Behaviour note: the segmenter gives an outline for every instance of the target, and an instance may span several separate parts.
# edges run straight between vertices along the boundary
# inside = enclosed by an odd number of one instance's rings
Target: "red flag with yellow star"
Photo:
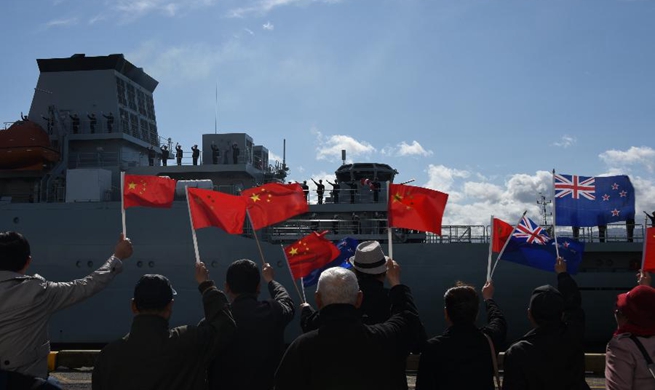
[[[643,263],[642,270],[650,272],[655,272],[655,227],[651,227],[646,229],[646,234],[644,248],[643,259]]]
[[[499,219],[494,218],[492,227],[493,231],[492,238],[492,251],[496,253],[500,252],[505,244],[512,234],[514,230],[513,226]]]
[[[285,253],[294,279],[299,279],[308,276],[313,270],[321,268],[335,259],[340,255],[340,250],[331,242],[324,237],[327,231],[321,233],[313,232],[290,245],[284,248]]]
[[[308,212],[308,205],[301,186],[296,183],[290,184],[270,183],[259,187],[252,188],[242,191],[241,197],[245,199],[252,224],[255,230],[283,221],[297,215]]]
[[[432,232],[441,235],[442,218],[448,197],[448,194],[433,190],[420,187],[398,184],[391,184],[389,188],[390,194],[388,206],[388,214],[389,226],[416,230]]]
[[[231,234],[239,234],[243,233],[243,226],[245,218],[246,208],[246,202],[241,197],[211,190],[192,188],[188,188],[188,201],[194,230],[212,226],[218,227]]]
[[[170,208],[174,199],[176,180],[157,176],[145,175],[134,175],[124,174],[124,181],[123,195],[124,199],[124,209],[135,206]]]

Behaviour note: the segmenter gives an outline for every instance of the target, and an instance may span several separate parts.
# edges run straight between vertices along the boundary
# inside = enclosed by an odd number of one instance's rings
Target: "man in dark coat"
[[[408,287],[400,284],[400,268],[395,261],[388,259],[386,263],[388,280],[391,287],[389,294],[392,316],[384,323],[373,325],[365,325],[358,310],[364,297],[358,286],[356,277],[352,271],[339,267],[330,268],[322,272],[318,283],[315,299],[320,310],[321,322],[320,328],[304,334],[297,338],[289,347],[276,373],[276,390],[300,389],[305,390],[340,389],[375,390],[398,389],[398,384],[394,377],[394,366],[395,358],[404,348],[406,335],[415,330],[420,323],[417,310]]]
[[[316,182],[313,178],[312,180],[317,187],[316,191],[317,193],[318,204],[322,204],[323,202],[323,197],[325,189],[325,185],[322,183],[322,179],[319,179],[319,182]]]
[[[366,241],[359,244],[354,256],[350,259],[359,287],[363,294],[363,298],[359,308],[362,322],[367,325],[382,324],[392,316],[390,290],[384,287],[387,269],[386,262],[388,258],[382,250],[378,241]],[[406,360],[411,351],[418,354],[427,337],[423,326],[419,320],[416,325],[403,339],[403,345],[398,348],[393,358],[391,376],[396,389],[407,389],[406,368]],[[313,310],[309,304],[303,304],[301,314],[301,327],[305,333],[318,328],[322,325],[322,314]]]
[[[265,264],[262,269],[262,275],[272,299],[263,301],[257,300],[260,290],[260,275],[257,265],[251,260],[243,259],[234,262],[227,270],[225,289],[232,301],[231,308],[237,327],[234,338],[225,351],[212,362],[209,371],[209,389],[252,390],[272,390],[274,374],[284,352],[284,329],[294,317],[294,303],[287,291],[282,285],[274,280],[274,271],[270,264]]]
[[[581,296],[576,283],[566,271],[566,264],[562,258],[558,258],[555,266],[558,282],[558,289],[548,285],[538,287],[533,291],[527,316],[535,327],[507,350],[504,359],[504,377],[503,390],[521,389],[590,389],[585,381],[584,351],[582,345],[585,323],[585,316],[581,304]]]
[[[193,165],[198,165],[198,159],[200,155],[200,152],[198,147],[196,146],[198,145],[194,145],[191,149],[192,149],[192,157]]]
[[[165,145],[164,145],[160,147],[162,155],[161,159],[162,163],[163,166],[167,166],[167,161],[169,157],[169,153],[170,153],[167,146]]]
[[[182,165],[183,154],[183,150],[181,145],[177,144],[175,150],[176,148],[176,157],[177,165],[180,166]]]
[[[202,296],[206,321],[198,326],[187,325],[169,329],[169,321],[172,311],[174,291],[167,278],[161,275],[149,274],[145,275],[137,282],[132,303],[132,310],[135,315],[129,334],[122,339],[111,343],[103,348],[94,366],[91,385],[94,390],[115,389],[166,389],[177,390],[206,388],[206,369],[212,356],[216,356],[231,339],[235,329],[235,324],[230,312],[226,296],[216,288],[213,281],[209,280],[209,273],[203,263],[196,263],[195,277]]]
[[[154,166],[154,162],[156,155],[156,153],[153,147],[154,146],[150,146],[148,150],[148,158],[149,166]]]
[[[309,192],[309,188],[306,181],[302,181],[304,182],[301,185],[301,187],[305,196],[305,197],[308,202]]]
[[[478,295],[473,287],[459,283],[454,287],[449,289],[444,296],[446,321],[449,326],[443,334],[429,340],[421,355],[417,377],[416,390],[450,389],[494,389],[495,361],[499,349],[505,341],[507,325],[502,313],[493,299],[494,286],[489,282],[483,287],[482,292],[487,312],[487,325],[479,329],[475,323],[478,315],[479,303]],[[494,346],[492,352],[490,340]]]

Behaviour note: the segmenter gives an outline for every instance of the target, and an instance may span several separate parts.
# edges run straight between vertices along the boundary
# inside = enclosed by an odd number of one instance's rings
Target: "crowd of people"
[[[500,305],[494,300],[495,285],[489,280],[480,291],[461,282],[446,291],[443,301],[447,330],[430,339],[422,323],[409,286],[402,284],[400,265],[386,255],[377,241],[361,242],[350,260],[352,270],[336,266],[321,272],[315,294],[316,309],[306,302],[300,303],[300,322],[303,333],[285,348],[284,329],[294,318],[295,304],[285,287],[277,282],[270,263],[260,267],[248,258],[235,261],[226,269],[223,292],[216,285],[202,261],[195,264],[195,276],[205,315],[198,324],[169,328],[176,292],[165,275],[145,274],[137,281],[130,306],[134,315],[128,335],[103,347],[94,366],[91,383],[94,389],[407,389],[406,362],[409,353],[420,354],[415,389],[586,389],[583,342],[585,319],[579,288],[560,257],[554,266],[557,287],[546,285],[535,288],[528,300],[527,315],[533,328],[506,349],[502,385],[499,380],[497,357],[506,344],[507,324]],[[48,375],[47,361],[50,350],[47,328],[52,314],[102,292],[121,271],[133,252],[132,242],[121,234],[112,254],[102,266],[84,278],[68,282],[53,282],[27,274],[32,261],[29,241],[17,231],[0,232],[0,389],[60,389],[60,385]],[[655,293],[649,273],[640,271],[636,287],[617,296],[616,313],[617,329],[607,346],[605,375],[608,389],[655,389],[652,358],[655,354]],[[481,296],[486,310],[486,325],[476,326]],[[267,288],[271,299],[259,300],[261,287]]]
[[[382,190],[382,183],[376,179],[374,180],[352,180],[347,182],[336,179],[332,182],[324,180],[333,187],[329,193],[330,197],[328,200],[325,196],[326,188],[321,178],[317,181],[312,178],[311,179],[315,186],[316,198],[316,204],[332,203],[336,204],[345,202],[354,203],[364,203],[371,202],[376,203],[380,201],[380,193]],[[306,180],[300,183],[308,203],[310,202],[310,189]],[[343,195],[348,195],[345,199]]]

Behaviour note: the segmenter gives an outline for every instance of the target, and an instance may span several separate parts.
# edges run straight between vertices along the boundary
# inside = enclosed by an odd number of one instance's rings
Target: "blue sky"
[[[536,220],[538,192],[550,193],[550,170],[580,175],[629,174],[636,188],[638,213],[655,210],[655,76],[655,22],[655,0],[493,0],[104,0],[11,0],[0,3],[3,88],[0,98],[0,121],[12,121],[28,110],[38,75],[36,58],[68,57],[73,54],[102,55],[121,53],[160,82],[154,96],[160,134],[178,141],[186,148],[200,143],[202,133],[213,133],[217,112],[219,132],[246,132],[281,158],[284,138],[291,180],[330,178],[341,161],[341,149],[347,149],[349,162],[386,162],[399,170],[398,182],[414,178],[416,184],[450,193],[444,223],[487,223],[490,213],[513,220],[527,208]]]

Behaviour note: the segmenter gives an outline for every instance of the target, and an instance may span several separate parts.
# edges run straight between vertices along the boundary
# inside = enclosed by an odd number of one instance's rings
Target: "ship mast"
[[[536,203],[540,206],[541,206],[540,214],[542,215],[543,219],[542,226],[548,226],[548,224],[547,217],[553,213],[547,211],[547,205],[551,204],[551,200],[546,200],[546,197],[541,193],[539,193],[539,198],[538,198]]]

